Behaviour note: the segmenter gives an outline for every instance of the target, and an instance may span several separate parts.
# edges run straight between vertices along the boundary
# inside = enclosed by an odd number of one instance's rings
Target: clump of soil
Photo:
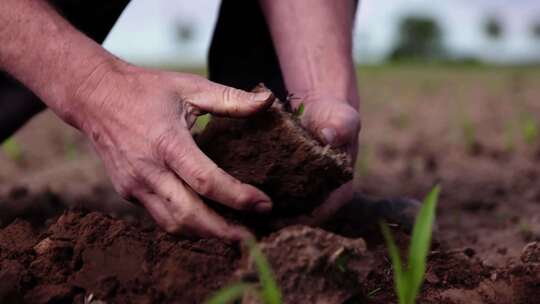
[[[363,239],[351,239],[330,233],[324,230],[303,226],[292,226],[272,234],[261,241],[260,248],[269,261],[284,296],[284,303],[342,303],[361,292],[361,284],[371,269],[371,260],[367,252],[366,244]],[[244,277],[251,277],[256,276],[256,268],[253,261],[248,261],[242,271]],[[254,298],[245,298],[243,304],[257,303]]]
[[[17,220],[0,231],[0,303],[83,303],[85,298],[92,294],[94,298],[112,303],[201,303],[213,291],[224,285],[231,277],[237,267],[241,254],[237,246],[230,245],[218,240],[209,239],[195,240],[180,239],[165,234],[158,229],[135,226],[121,220],[113,219],[100,213],[91,213],[87,214],[70,212],[64,214],[48,228],[34,227],[27,221]]]
[[[89,297],[111,303],[201,303],[219,288],[240,278],[256,277],[252,265],[238,246],[214,239],[189,240],[170,236],[157,229],[132,224],[97,213],[68,212],[63,214],[49,227],[34,227],[30,222],[18,219],[0,231],[0,303],[82,303]],[[298,226],[281,230],[262,240],[260,245],[271,264],[284,293],[285,303],[311,303],[316,299],[326,299],[325,303],[341,303],[359,291],[360,283],[369,271],[369,261],[365,253],[366,245],[362,239],[350,239],[329,233],[324,230]]]
[[[197,138],[200,148],[221,168],[242,182],[253,185],[269,195],[274,203],[273,215],[290,216],[308,213],[320,204],[330,192],[346,182],[352,179],[352,170],[349,157],[345,153],[321,144],[306,130],[302,127],[298,118],[287,110],[288,105],[276,99],[268,110],[250,118],[244,119],[213,117],[205,129]],[[268,90],[260,85],[255,91]]]

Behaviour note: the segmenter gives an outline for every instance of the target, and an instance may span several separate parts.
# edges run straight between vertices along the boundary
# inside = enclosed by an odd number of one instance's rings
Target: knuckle
[[[239,112],[238,102],[240,98],[240,94],[239,90],[229,87],[225,87],[222,91],[222,99],[224,110],[228,113],[235,113]]]
[[[178,150],[178,145],[175,139],[174,132],[171,130],[167,130],[157,137],[157,138],[154,145],[156,151],[159,156],[164,157],[168,155],[172,152]]]
[[[188,221],[192,213],[188,211],[184,211],[180,212],[176,212],[173,214],[173,218],[171,222],[167,224],[164,228],[167,232],[171,233],[175,233],[177,234],[187,230],[188,226]]]
[[[163,226],[163,229],[168,233],[172,234],[176,234],[180,233],[183,229],[182,224],[179,223],[174,221],[170,221],[172,222],[165,223]]]
[[[114,188],[121,198],[128,201],[133,199],[135,190],[138,188],[138,184],[135,180],[131,179],[128,179],[114,185]]]
[[[193,176],[193,183],[192,187],[200,194],[207,197],[212,195],[213,191],[213,185],[214,187],[213,179],[205,171],[199,170],[201,171],[194,171]]]

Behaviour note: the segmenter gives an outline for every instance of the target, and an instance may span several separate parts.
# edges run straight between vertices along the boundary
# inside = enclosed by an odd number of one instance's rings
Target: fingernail
[[[253,101],[258,103],[262,103],[270,101],[270,99],[273,99],[273,95],[272,92],[268,91],[264,91],[264,92],[253,93],[252,98]]]
[[[259,202],[261,203],[257,203],[254,208],[255,211],[260,213],[264,213],[268,212],[272,210],[272,204],[269,202]]]
[[[333,144],[336,138],[337,134],[335,130],[333,129],[327,128],[325,128],[321,130],[321,135],[323,140],[326,144],[331,145]]]

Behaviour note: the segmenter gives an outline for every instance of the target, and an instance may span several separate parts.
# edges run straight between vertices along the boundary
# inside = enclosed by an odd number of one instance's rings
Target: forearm
[[[73,110],[80,107],[76,99],[77,93],[84,85],[91,91],[89,80],[100,78],[92,75],[99,74],[102,70],[110,67],[117,59],[92,40],[78,31],[62,17],[45,0],[2,0],[0,4],[0,69],[4,70],[20,81],[38,96],[60,116],[71,123],[76,125],[71,116]]]
[[[318,99],[322,98],[346,100],[354,106],[357,106],[358,100],[357,86],[352,55],[352,33],[355,11],[355,1],[351,0],[330,1],[326,0],[260,0],[276,49],[284,76],[287,88],[292,93],[304,97],[315,94]]]

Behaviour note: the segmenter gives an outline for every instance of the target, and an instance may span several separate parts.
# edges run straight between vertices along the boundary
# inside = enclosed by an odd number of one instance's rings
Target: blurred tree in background
[[[177,23],[175,30],[178,42],[182,43],[186,43],[191,42],[194,40],[195,32],[195,27],[193,23],[183,22],[184,23],[180,22],[181,23]]]
[[[504,33],[504,29],[502,23],[499,18],[492,16],[488,17],[484,25],[484,31],[487,37],[492,40],[500,40],[502,37]]]
[[[540,40],[540,20],[535,23],[532,24],[531,28],[531,32],[534,38],[538,40]]]
[[[388,59],[392,61],[415,60],[439,60],[445,58],[445,52],[442,43],[442,32],[437,21],[431,17],[417,16],[407,16],[402,19],[399,26],[399,35],[398,42],[395,48],[390,54]]]

